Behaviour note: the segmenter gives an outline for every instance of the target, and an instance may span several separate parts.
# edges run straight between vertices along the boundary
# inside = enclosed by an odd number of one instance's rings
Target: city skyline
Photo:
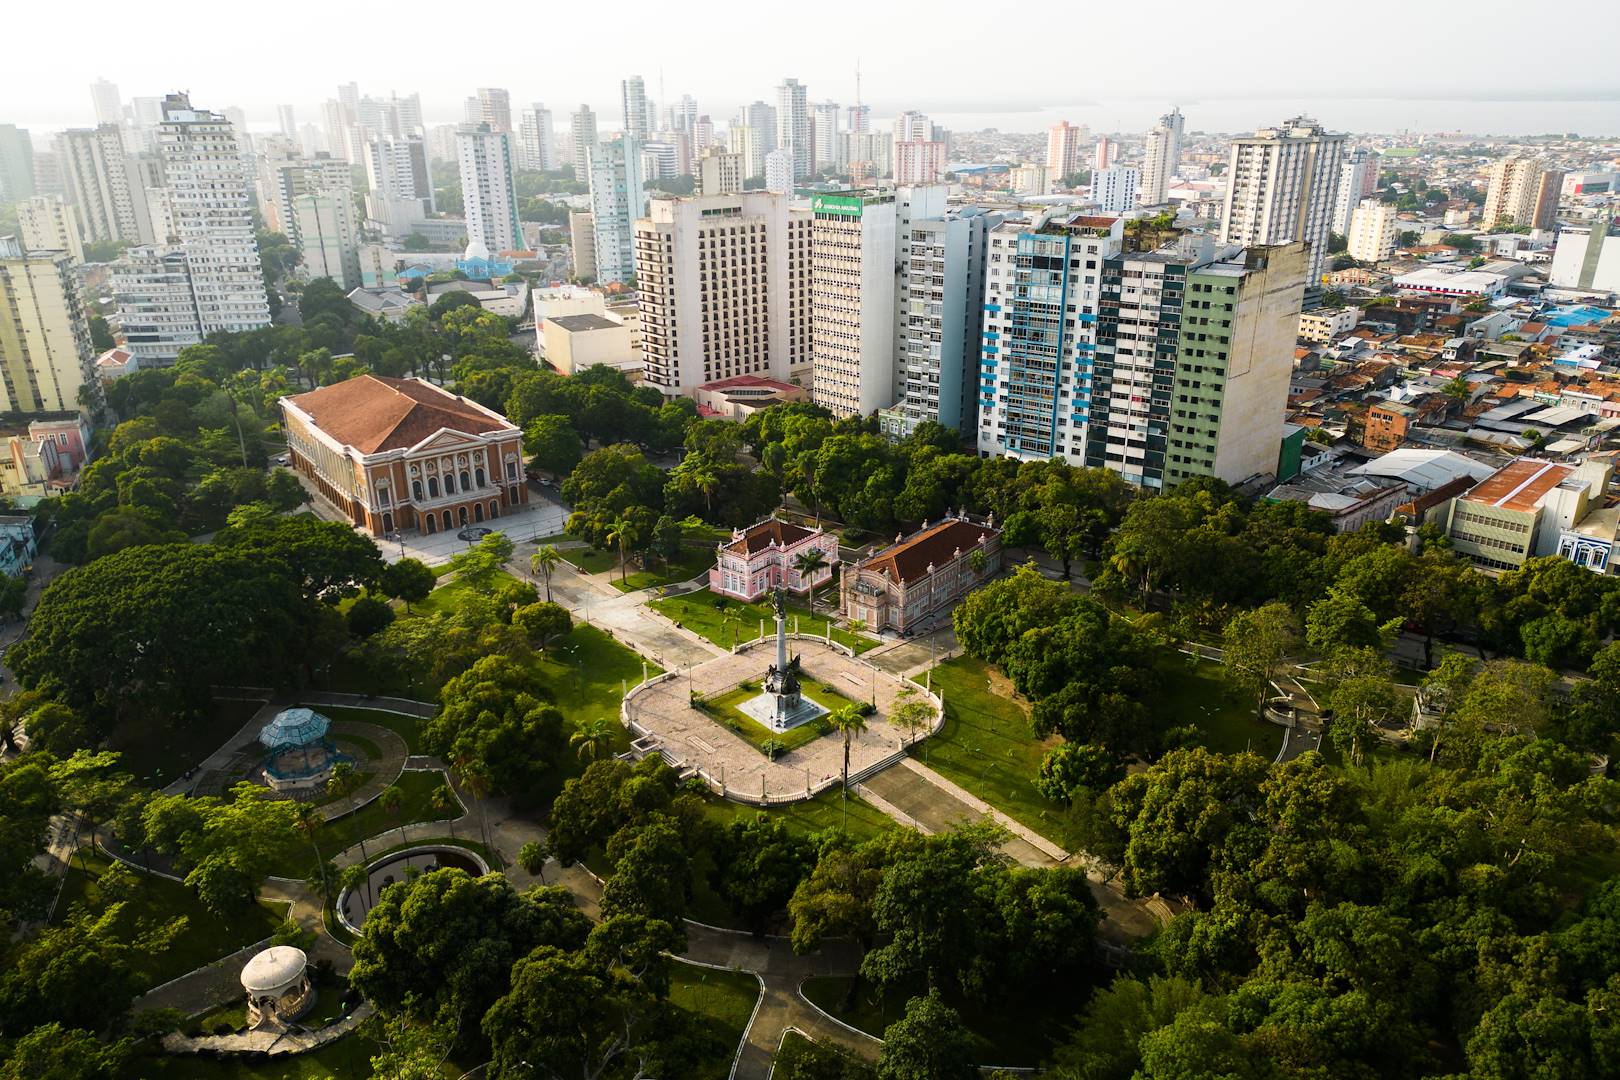
[[[861,67],[861,99],[881,118],[914,107],[959,130],[1039,131],[1065,116],[1100,130],[1142,130],[1172,104],[1189,114],[1189,130],[1234,132],[1266,122],[1266,116],[1306,111],[1339,129],[1357,131],[1461,131],[1485,135],[1572,131],[1588,134],[1620,134],[1620,83],[1593,87],[1590,72],[1605,71],[1620,35],[1604,4],[1582,0],[1560,8],[1569,25],[1588,24],[1562,43],[1557,67],[1491,77],[1490,86],[1467,94],[1449,67],[1412,65],[1389,45],[1390,18],[1413,40],[1442,40],[1459,55],[1492,45],[1499,23],[1486,16],[1461,25],[1447,13],[1381,3],[1333,25],[1306,15],[1278,21],[1259,3],[1197,36],[1164,34],[1149,65],[1136,52],[1098,53],[1077,80],[1071,70],[1023,64],[1016,49],[985,49],[982,20],[953,19],[948,7],[926,26],[900,11],[863,12],[863,32],[849,49],[829,50],[819,35],[792,33],[792,20],[747,25],[750,35],[787,30],[772,49],[741,49],[743,34],[662,19],[658,34],[623,36],[611,69],[584,53],[547,55],[542,76],[528,59],[484,58],[474,65],[424,55],[422,24],[408,17],[355,34],[343,31],[360,14],[294,2],[287,18],[252,26],[260,56],[295,47],[304,64],[269,81],[220,43],[231,39],[232,15],[180,26],[127,20],[103,4],[119,32],[87,36],[71,67],[24,55],[0,73],[0,113],[21,126],[52,129],[92,123],[96,114],[88,84],[100,77],[117,84],[125,99],[187,90],[200,100],[243,108],[254,131],[278,127],[277,106],[292,103],[306,123],[339,82],[356,81],[371,93],[420,91],[428,124],[457,122],[465,98],[481,85],[508,88],[516,101],[551,101],[560,114],[588,102],[613,130],[621,123],[621,81],[637,74],[660,109],[689,93],[717,121],[791,77],[807,86],[810,100],[856,101],[856,65]],[[1122,12],[1088,14],[1088,33],[1104,38],[1151,30]],[[1056,5],[1027,12],[1008,34],[1035,33],[1044,20],[1058,24],[1066,14]],[[25,8],[9,18],[18,35],[48,32],[49,13]],[[1327,49],[1364,59],[1355,71],[1304,62],[1312,50]],[[156,78],[138,59],[155,51],[186,58],[184,67]],[[322,20],[327,33],[298,37],[302,11]],[[892,58],[894,42],[932,61],[927,67]],[[1197,15],[1190,5],[1172,3],[1168,18]],[[652,9],[632,3],[621,15],[631,22]],[[364,51],[344,47],[357,39],[369,42]],[[722,65],[705,58],[724,52]]]

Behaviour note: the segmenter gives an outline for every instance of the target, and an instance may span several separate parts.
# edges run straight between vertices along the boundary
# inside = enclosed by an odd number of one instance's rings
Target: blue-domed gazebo
[[[337,751],[327,736],[331,720],[309,708],[297,707],[281,711],[259,732],[258,741],[269,750],[263,768],[267,784],[275,791],[301,791],[323,786],[330,777],[333,765],[346,758]]]

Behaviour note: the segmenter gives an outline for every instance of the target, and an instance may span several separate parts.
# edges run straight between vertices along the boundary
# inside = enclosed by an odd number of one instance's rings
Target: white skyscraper
[[[846,120],[846,131],[852,133],[860,133],[869,131],[871,122],[871,106],[863,104],[848,106]]]
[[[636,221],[647,215],[648,196],[643,186],[640,144],[626,137],[598,142],[588,153],[589,179],[597,279],[603,283],[623,282],[631,278],[635,271],[634,235]]]
[[[806,87],[794,78],[787,78],[777,89],[777,148],[792,154],[793,180],[811,175],[813,171],[813,130],[809,112]]]
[[[75,263],[83,263],[84,256],[77,216],[73,205],[60,195],[35,195],[20,203],[16,208],[23,248],[28,251],[66,251],[73,256]]]
[[[292,216],[295,223],[303,270],[311,278],[328,277],[347,292],[362,285],[358,251],[358,236],[354,221],[352,195],[343,191],[327,190],[297,195],[292,202]]]
[[[675,127],[690,134],[694,134],[696,122],[699,116],[697,99],[689,94],[684,94],[675,108]]]
[[[181,249],[157,246],[141,246],[129,249],[114,265],[112,286],[118,302],[115,320],[128,348],[143,367],[172,365],[180,349],[203,340],[188,260]]]
[[[84,239],[92,243],[121,242],[132,244],[151,243],[154,237],[148,213],[145,189],[136,161],[125,151],[119,126],[107,122],[94,129],[71,129],[62,133],[57,142],[67,193],[75,208]]]
[[[646,142],[652,131],[650,106],[646,96],[644,80],[639,74],[621,81],[622,131],[639,142]]]
[[[97,124],[122,124],[123,112],[121,96],[117,85],[103,78],[100,78],[90,86],[94,111]]]
[[[793,155],[784,149],[777,149],[765,155],[764,173],[766,190],[780,194],[790,194],[793,189]]]
[[[299,137],[299,133],[294,105],[283,104],[277,106],[279,128],[282,135],[288,139],[296,141]]]
[[[895,364],[894,303],[897,214],[895,192],[854,191],[813,195],[813,260],[810,278],[813,362],[812,399],[838,416],[866,416],[894,402]]]
[[[1346,155],[1340,170],[1331,230],[1348,237],[1354,212],[1360,202],[1376,189],[1377,159],[1362,149]]]
[[[745,178],[764,176],[766,153],[762,134],[758,129],[743,125],[733,125],[728,132],[728,147],[731,152],[738,154],[741,158]]]
[[[514,130],[512,120],[509,91],[501,88],[478,88],[476,97],[477,105],[476,122],[487,123],[493,133],[510,133]]]
[[[765,192],[735,192],[711,196],[653,199],[648,216],[637,221],[636,277],[646,381],[670,396],[687,394],[705,382],[751,374],[787,381],[801,353],[808,359],[809,304],[810,212],[789,210],[786,196]]]
[[[1158,122],[1147,134],[1145,142],[1145,158],[1141,179],[1141,204],[1148,206],[1156,206],[1166,203],[1169,180],[1177,176],[1183,135],[1183,117],[1177,108],[1159,118]]]
[[[535,103],[522,113],[519,132],[520,166],[527,169],[546,171],[556,168],[551,112],[542,103]]]
[[[829,101],[812,106],[812,119],[814,147],[814,167],[817,171],[827,167],[838,168],[843,164],[841,159],[842,141],[839,137],[839,121],[841,108],[837,103]]]
[[[462,126],[457,132],[457,154],[467,228],[469,257],[493,258],[498,252],[522,249],[522,233],[519,225],[512,135],[495,131],[486,123]]]
[[[1394,252],[1397,240],[1397,212],[1395,206],[1376,199],[1363,199],[1353,213],[1347,237],[1349,256],[1359,261],[1375,263],[1388,259]]]
[[[1092,198],[1104,213],[1123,213],[1134,208],[1137,200],[1138,170],[1133,166],[1115,166],[1092,171]]]
[[[163,101],[163,122],[159,128],[159,143],[174,220],[174,230],[186,258],[201,333],[251,330],[271,323],[255,236],[248,180],[235,131],[222,115],[194,108],[185,94],[170,94]]]
[[[893,125],[893,135],[895,142],[931,139],[932,125],[926,115],[916,110],[907,110],[897,116]]]
[[[1319,287],[1344,150],[1345,135],[1326,132],[1315,120],[1296,116],[1276,128],[1262,129],[1233,141],[1227,173],[1228,183],[1219,241],[1247,246],[1284,244],[1300,240],[1310,244],[1307,287]]]
[[[572,150],[572,165],[576,181],[587,182],[590,176],[589,153],[598,141],[598,132],[595,114],[588,106],[583,104],[571,117],[570,143]]]

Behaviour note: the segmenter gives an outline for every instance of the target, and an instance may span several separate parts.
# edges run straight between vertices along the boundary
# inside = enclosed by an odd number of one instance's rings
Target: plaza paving
[[[638,690],[626,702],[628,717],[643,731],[654,737],[671,759],[696,768],[724,788],[729,797],[744,800],[805,798],[837,781],[843,768],[843,737],[828,734],[771,761],[747,741],[690,704],[690,692],[707,697],[736,686],[741,680],[761,680],[773,657],[774,641],[765,641],[736,654],[726,654]],[[850,772],[852,776],[893,756],[902,749],[905,733],[887,720],[905,683],[814,638],[796,638],[789,645],[801,659],[801,682],[830,686],[853,702],[876,700],[877,713],[867,718],[867,730],[853,737],[850,748]]]

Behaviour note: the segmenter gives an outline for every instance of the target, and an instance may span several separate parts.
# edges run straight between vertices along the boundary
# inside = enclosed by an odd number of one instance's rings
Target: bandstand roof
[[[294,983],[304,974],[307,966],[307,955],[300,949],[290,946],[273,946],[254,956],[243,969],[240,978],[244,989],[251,993],[272,993],[280,991]]]
[[[260,743],[272,750],[306,745],[321,740],[326,734],[330,725],[328,718],[310,709],[301,707],[282,710],[262,729],[258,737]]]

